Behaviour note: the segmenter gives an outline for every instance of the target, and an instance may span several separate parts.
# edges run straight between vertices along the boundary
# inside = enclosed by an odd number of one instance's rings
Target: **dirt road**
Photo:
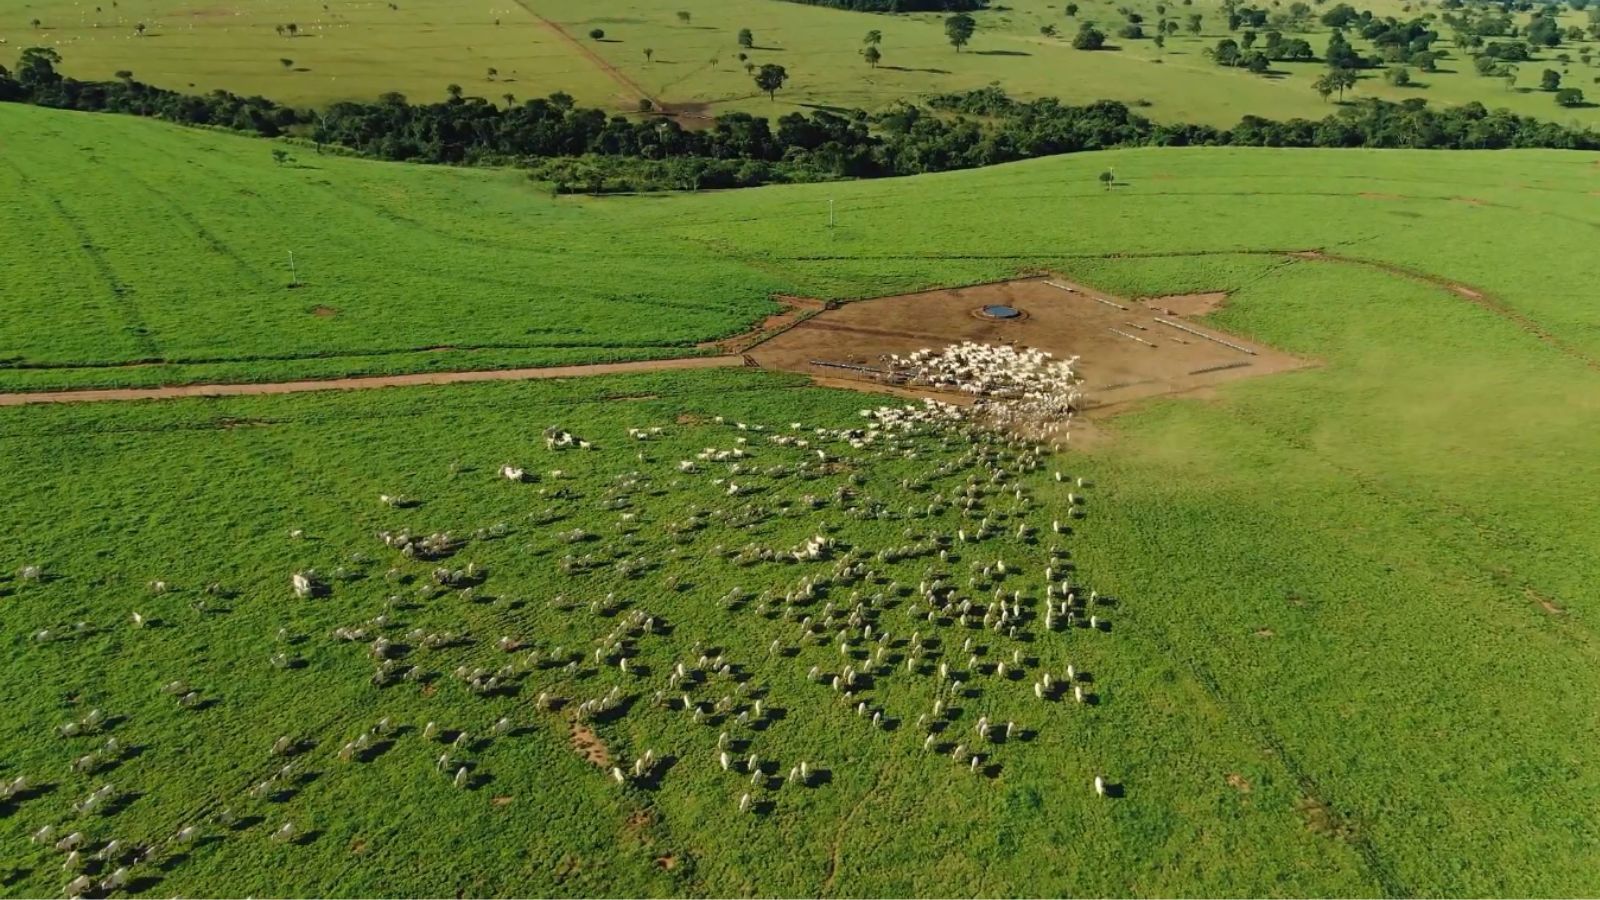
[[[743,356],[725,355],[628,362],[515,369],[428,373],[266,383],[198,384],[145,388],[72,390],[41,392],[0,393],[0,407],[50,403],[68,403],[262,395],[334,390],[351,390],[387,387],[451,384],[473,382],[545,379],[674,370],[745,366]]]

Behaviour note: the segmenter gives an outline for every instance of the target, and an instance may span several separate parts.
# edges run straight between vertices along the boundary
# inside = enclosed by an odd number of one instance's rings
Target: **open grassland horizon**
[[[641,99],[698,116],[736,109],[770,117],[820,106],[881,109],[894,102],[996,84],[1021,97],[1057,96],[1072,104],[1112,98],[1139,107],[1157,121],[1232,126],[1245,116],[1319,118],[1331,108],[1311,89],[1322,62],[1278,63],[1268,77],[1216,66],[1202,54],[1224,37],[1234,38],[1219,5],[1090,0],[1069,17],[1063,3],[1022,0],[977,13],[978,33],[962,53],[948,44],[940,15],[869,15],[772,0],[700,0],[685,4],[559,0],[493,3],[473,8],[432,0],[398,3],[239,0],[222,6],[198,7],[162,0],[126,0],[112,7],[54,0],[5,0],[0,35],[9,47],[48,46],[63,54],[69,75],[107,79],[124,70],[162,88],[203,93],[217,87],[309,107],[398,91],[418,101],[443,98],[449,84],[497,103],[566,91],[587,105],[634,113]],[[1441,26],[1440,48],[1450,53],[1435,73],[1412,71],[1412,85],[1390,85],[1379,70],[1365,70],[1354,94],[1396,101],[1419,97],[1438,107],[1474,102],[1572,125],[1600,124],[1600,105],[1560,108],[1540,83],[1545,68],[1561,73],[1564,86],[1600,93],[1591,38],[1567,42],[1519,65],[1509,79],[1475,75],[1469,52],[1452,46],[1449,29]],[[1158,49],[1150,39],[1116,38],[1123,8],[1142,14],[1147,35],[1161,15],[1185,26]],[[744,65],[783,64],[792,78],[774,101],[755,87]],[[1091,52],[1072,49],[1071,37],[1082,22],[1093,22],[1110,36],[1113,49]],[[1403,19],[1443,11],[1439,6],[1383,1],[1353,5]],[[1303,36],[1321,55],[1330,30],[1314,21],[1329,6],[1317,4]],[[860,54],[869,29],[882,32],[882,62],[870,69]],[[1585,26],[1585,14],[1563,7],[1555,13],[1562,26]],[[743,49],[736,39],[743,28],[753,32],[753,46]],[[1187,19],[1202,15],[1200,34],[1188,31]]]

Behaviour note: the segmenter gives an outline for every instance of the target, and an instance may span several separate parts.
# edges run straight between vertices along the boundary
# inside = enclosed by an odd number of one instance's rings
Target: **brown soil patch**
[[[422,697],[431,697],[435,695],[438,689],[436,684],[430,683],[424,685],[421,690]]]
[[[1458,202],[1471,206],[1478,207],[1484,206],[1485,202],[1479,198],[1462,196],[1452,198]]]
[[[1131,302],[1053,277],[1036,277],[970,287],[922,292],[849,303],[816,314],[746,352],[760,367],[804,373],[823,384],[925,398],[929,391],[888,384],[882,373],[885,356],[967,341],[1037,347],[1063,358],[1077,355],[1084,380],[1086,411],[1106,410],[1149,397],[1181,393],[1200,393],[1215,384],[1304,367],[1310,363],[1260,344],[1157,313]],[[1022,320],[999,320],[972,316],[974,309],[996,304],[1011,306],[1027,314]],[[970,400],[963,394],[941,393],[941,400]]]
[[[678,864],[678,860],[676,856],[672,855],[665,855],[655,859],[655,864],[664,870],[670,871],[676,868]]]
[[[1267,638],[1274,637],[1276,633],[1271,629],[1263,628],[1255,631],[1254,634],[1259,637]]]
[[[503,795],[492,797],[491,804],[496,807],[504,807],[509,805],[513,802],[514,798],[510,796]]]
[[[311,315],[318,317],[332,317],[337,315],[339,311],[337,309],[323,305],[319,305],[312,308]]]
[[[349,850],[350,854],[358,855],[364,853],[367,848],[367,841],[361,838],[357,838],[352,843]]]
[[[0,407],[48,403],[142,400],[275,394],[330,390],[345,390],[408,386],[437,385],[467,382],[544,379],[668,370],[744,366],[745,360],[738,356],[709,356],[613,363],[497,370],[425,373],[268,383],[204,384],[150,388],[73,390],[29,393],[0,393]]]
[[[608,748],[593,730],[583,723],[573,722],[571,726],[571,743],[574,749],[590,763],[600,768],[610,768],[612,761]]]
[[[637,832],[645,829],[654,823],[651,815],[648,811],[640,809],[636,809],[629,816],[625,823],[625,827],[630,831]]]
[[[1566,609],[1533,589],[1527,588],[1525,592],[1529,599],[1534,601],[1547,613],[1554,615],[1565,615]]]
[[[1187,317],[1200,317],[1220,309],[1228,298],[1227,292],[1206,292],[1163,296],[1145,299],[1142,303],[1146,309],[1166,315],[1173,315]]]
[[[1362,192],[1357,195],[1362,199],[1391,201],[1407,199],[1400,195],[1390,193],[1372,192]]]
[[[1251,783],[1241,775],[1237,773],[1229,773],[1226,777],[1227,784],[1242,793],[1249,793],[1252,789]]]

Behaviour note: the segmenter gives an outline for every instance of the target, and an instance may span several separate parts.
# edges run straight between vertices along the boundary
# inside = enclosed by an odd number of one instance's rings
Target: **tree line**
[[[924,104],[899,103],[879,113],[818,111],[783,115],[774,122],[744,113],[723,114],[708,128],[689,131],[668,117],[616,115],[578,105],[565,93],[502,106],[456,93],[444,102],[415,104],[395,93],[369,103],[341,102],[321,111],[294,109],[261,97],[243,97],[223,91],[194,96],[142,84],[125,71],[116,81],[82,81],[59,74],[60,55],[47,47],[24,50],[14,73],[0,66],[0,99],[63,109],[124,113],[272,137],[288,134],[379,159],[433,163],[522,165],[561,191],[653,190],[748,186],[767,183],[895,176],[968,168],[1058,154],[1137,146],[1368,147],[1442,149],[1550,148],[1600,150],[1597,133],[1472,104],[1435,110],[1419,99],[1395,103],[1366,99],[1341,106],[1325,119],[1276,121],[1248,115],[1232,128],[1152,121],[1120,102],[1105,101],[1075,107],[1051,98],[1020,102],[994,87],[933,97]]]

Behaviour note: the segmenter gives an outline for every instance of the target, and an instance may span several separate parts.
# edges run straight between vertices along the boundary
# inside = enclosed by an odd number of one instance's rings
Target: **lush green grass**
[[[58,891],[61,857],[24,837],[44,823],[157,844],[185,824],[205,823],[206,841],[185,855],[164,846],[144,872],[158,893],[503,894],[1595,894],[1600,778],[1585,767],[1597,676],[1595,628],[1600,343],[1587,272],[1600,170],[1591,154],[1208,151],[1143,151],[1064,158],[927,178],[678,197],[550,200],[508,173],[399,167],[299,153],[306,168],[274,167],[261,143],[141,122],[2,107],[0,226],[34,240],[0,244],[5,356],[70,365],[172,354],[213,378],[343,369],[345,356],[266,362],[258,358],[511,341],[570,313],[572,347],[540,335],[493,362],[685,350],[762,312],[772,289],[847,298],[1053,267],[1125,295],[1230,289],[1216,324],[1321,362],[1321,366],[1145,408],[1103,424],[1111,438],[1053,464],[1095,482],[1072,550],[1083,581],[1118,598],[1110,635],[1042,635],[1024,648],[1058,672],[1069,656],[1088,665],[1103,703],[1090,709],[1036,703],[1026,685],[977,676],[956,729],[987,713],[1038,729],[1037,740],[995,747],[996,778],[972,778],[917,748],[932,676],[888,676],[869,692],[903,727],[877,733],[802,676],[809,663],[838,666],[830,644],[771,659],[766,648],[794,627],[717,601],[729,588],[790,590],[804,566],[734,566],[713,545],[791,547],[829,521],[847,542],[873,551],[956,525],[955,518],[857,520],[836,505],[754,524],[718,521],[679,546],[661,528],[689,510],[830,496],[853,473],[896,514],[927,499],[904,482],[967,449],[923,441],[916,460],[836,448],[853,466],[812,480],[735,475],[761,492],[736,504],[711,477],[675,474],[676,460],[747,436],[762,467],[811,457],[708,419],[851,426],[864,400],[753,372],[0,412],[12,537],[0,554],[12,675],[1,690],[0,775],[23,773],[50,786],[2,818],[7,894]],[[827,784],[773,790],[768,814],[732,815],[746,781],[716,768],[716,730],[652,707],[648,697],[696,641],[721,644],[787,716],[751,736],[762,758],[827,768]],[[473,541],[453,560],[489,566],[482,603],[449,596],[395,607],[389,631],[468,629],[472,646],[414,653],[438,687],[372,687],[365,647],[329,637],[384,611],[389,566],[427,577],[373,537],[381,529],[476,531],[503,522],[505,538]],[[618,621],[587,612],[608,591],[675,626],[636,643],[647,673],[535,671],[515,697],[476,699],[449,673],[460,663],[500,664],[500,634],[588,651]],[[562,720],[529,702],[541,690],[590,699],[618,683],[642,700],[597,730],[623,759],[648,747],[679,757],[655,790],[622,789],[568,750]],[[431,770],[438,751],[411,730],[370,763],[340,763],[336,750],[382,716],[484,732],[502,714],[524,729],[467,754],[486,783],[456,792]],[[142,753],[93,778],[67,767],[97,742],[50,735],[94,706],[121,718],[111,732]],[[556,567],[572,526],[602,535],[585,546],[660,562],[633,580],[610,568],[569,578]],[[313,740],[289,797],[258,802],[245,791],[272,770],[271,741],[288,732]],[[10,385],[171,377],[173,369],[8,371]],[[1036,586],[1042,547],[998,536],[967,552],[1021,565],[1017,588]],[[642,530],[631,548],[602,500],[634,469],[650,479],[632,494]],[[506,461],[568,472],[572,498],[494,476]],[[134,796],[114,817],[78,816],[70,805],[104,781]],[[319,600],[291,600],[289,572],[350,570]],[[538,433],[559,423],[599,442],[599,451],[550,454]],[[1061,486],[1032,473],[1036,524],[1061,514]],[[157,686],[184,677],[216,705],[182,711]],[[1095,803],[1086,780],[1096,770],[1127,786],[1124,798]],[[275,846],[267,834],[287,818],[314,833],[304,846]],[[276,260],[292,246],[308,285],[287,291]],[[664,426],[660,443],[630,443],[627,427]],[[909,584],[930,561],[879,565]],[[896,636],[915,628],[896,605],[882,620]],[[267,663],[280,649],[308,663],[286,672]],[[12,574],[33,563],[55,577],[35,584]],[[379,504],[380,492],[417,497],[409,510]],[[224,807],[248,824],[235,831],[211,823]],[[1110,164],[1123,186],[1104,192],[1094,177]],[[1318,247],[1341,261],[1285,257]],[[162,622],[135,630],[134,609]]]
[[[59,887],[59,853],[25,843],[45,823],[101,840],[160,843],[186,824],[203,823],[207,841],[188,854],[164,845],[142,871],[157,891],[210,894],[971,894],[1369,891],[1353,850],[1304,829],[1293,811],[1296,783],[1162,647],[1161,603],[1130,596],[1111,609],[1112,632],[1024,630],[1028,641],[911,618],[887,578],[912,586],[931,568],[952,572],[964,593],[974,564],[1009,560],[1008,592],[1042,580],[1047,544],[1074,545],[1048,532],[1068,489],[1042,469],[1022,480],[1040,501],[1024,514],[1003,486],[974,514],[907,515],[987,469],[953,465],[971,444],[920,440],[914,461],[800,433],[846,463],[805,476],[733,475],[756,493],[725,497],[726,464],[682,476],[676,460],[744,438],[759,470],[811,460],[812,452],[733,427],[734,416],[792,434],[788,424],[855,426],[862,396],[816,391],[770,375],[731,373],[202,403],[8,411],[0,443],[23,490],[12,513],[26,523],[0,563],[42,565],[50,581],[4,580],[10,659],[33,678],[7,680],[3,774],[30,773],[49,793],[17,804],[4,821],[7,894],[45,894]],[[804,674],[811,665],[840,671],[832,626],[816,644],[795,645],[795,624],[746,600],[729,610],[718,600],[731,588],[782,595],[835,563],[735,565],[711,548],[792,547],[822,530],[863,553],[882,579],[833,585],[794,618],[886,593],[868,615],[895,638],[895,665],[861,696],[899,723],[880,732]],[[494,649],[500,635],[587,654],[621,617],[588,609],[613,591],[620,611],[648,610],[669,627],[631,640],[632,676],[611,665],[537,669],[517,678],[515,696],[475,698],[450,671],[523,659]],[[652,705],[678,661],[695,668],[696,646],[722,649],[774,713],[766,728],[707,723]],[[620,788],[568,748],[563,714],[537,711],[535,694],[593,699],[615,684],[628,692],[627,712],[594,726],[624,767],[648,747],[672,759],[656,789]],[[944,742],[966,742],[979,715],[1016,722],[1035,736],[984,748],[992,778],[920,749],[940,659],[969,682]],[[452,591],[416,600],[432,563],[409,562],[375,538],[378,529],[450,530],[465,537],[500,524],[506,536],[473,539],[445,565],[489,567],[476,601]],[[412,627],[470,633],[471,646],[409,653],[432,683],[373,687],[367,647],[329,636],[342,625],[402,638]],[[803,759],[824,772],[810,789],[788,784],[753,792],[773,808],[756,816],[735,812],[749,779],[717,766],[720,730],[783,773]],[[73,775],[66,764],[105,738],[55,739],[49,730],[95,706],[118,718],[110,733],[140,753],[104,775]],[[987,514],[1005,534],[957,548],[951,561],[871,562],[876,551],[975,526]],[[432,767],[441,748],[418,734],[425,721],[472,731],[484,746],[455,756],[474,766],[475,789],[458,791]],[[1030,685],[1044,666],[1062,674],[1068,661],[1093,674],[1098,706],[1038,702]],[[311,742],[279,799],[254,800],[246,790],[282,764],[266,752],[282,733]],[[340,762],[337,749],[385,715],[406,727],[372,762]],[[1015,681],[971,672],[959,643],[972,636],[992,663],[1019,651],[1036,660]],[[323,598],[293,601],[288,574],[306,566],[348,570]],[[107,780],[133,796],[120,813],[76,816],[68,805]],[[541,447],[540,428],[564,422],[601,449],[553,453]],[[898,662],[914,629],[942,648],[913,676]],[[216,703],[185,711],[157,688],[181,677]],[[863,520],[832,495],[846,486],[893,513]],[[563,576],[556,562],[571,552],[608,560],[589,575]],[[288,819],[314,835],[304,846],[274,846],[267,835]],[[698,506],[708,525],[675,544],[665,530]],[[1093,797],[1089,779],[1101,770],[1128,789],[1115,803]],[[538,484],[511,485],[495,472],[508,459],[540,472]],[[710,704],[735,686],[714,675],[692,694]],[[629,494],[638,534],[602,501]],[[611,558],[649,558],[643,575],[616,574]],[[419,507],[395,510],[377,502],[383,491],[417,498]],[[1036,543],[1007,536],[1023,520],[1045,530]],[[663,426],[655,442],[629,441],[627,427]],[[1242,771],[1255,787],[1241,796],[1221,778]],[[305,661],[302,669],[274,670],[274,651]],[[503,715],[519,730],[491,739],[488,726]],[[578,526],[598,537],[573,545],[557,536]],[[215,581],[238,594],[224,601],[200,592]],[[211,818],[225,808],[245,824],[223,829]],[[47,643],[31,637],[41,627],[70,635]],[[826,500],[816,513],[799,502],[808,493]],[[769,656],[774,638],[798,653]],[[160,623],[135,629],[134,609]],[[154,578],[174,588],[152,596]]]
[[[1168,15],[1183,25],[1192,11],[1206,15],[1201,35],[1174,34],[1163,51],[1148,40],[1114,40],[1114,52],[1080,52],[1069,46],[1080,21],[1093,21],[1113,35],[1123,6],[1140,11],[1153,31],[1156,0],[1083,2],[1077,17],[1068,17],[1054,0],[1018,0],[978,15],[979,33],[965,53],[948,46],[939,16],[874,16],[767,0],[701,0],[680,4],[619,0],[599,6],[586,0],[506,1],[469,9],[442,0],[378,3],[237,0],[212,7],[164,0],[127,0],[96,15],[91,5],[57,0],[6,0],[0,4],[0,35],[13,47],[39,43],[61,50],[71,73],[107,78],[122,68],[166,88],[204,90],[221,87],[293,103],[316,104],[399,91],[418,99],[441,98],[450,82],[500,103],[506,92],[523,99],[563,89],[588,103],[632,112],[642,91],[662,102],[773,114],[813,105],[879,108],[900,99],[997,83],[1018,95],[1150,102],[1147,113],[1159,119],[1233,125],[1243,115],[1320,117],[1330,109],[1310,88],[1321,64],[1282,64],[1271,78],[1218,68],[1200,55],[1228,33],[1218,3],[1168,4]],[[1563,110],[1537,88],[1544,67],[1563,71],[1566,84],[1600,95],[1599,70],[1577,58],[1593,41],[1567,45],[1519,67],[1518,90],[1474,74],[1471,59],[1457,54],[1407,88],[1390,87],[1374,72],[1355,93],[1395,100],[1419,96],[1438,106],[1474,101],[1564,122],[1600,123],[1600,107]],[[785,64],[793,79],[775,105],[756,91],[738,58],[737,30],[749,27],[757,38],[750,62]],[[883,64],[870,71],[859,57],[862,35],[873,27],[884,32]],[[541,17],[559,24],[635,84],[612,76],[543,23]],[[1431,8],[1383,0],[1356,6],[1398,16],[1426,13]],[[303,29],[299,37],[279,37],[273,27],[292,21]],[[1320,53],[1327,36],[1323,25],[1304,35]],[[1565,11],[1562,23],[1584,25],[1584,14]],[[1046,39],[1038,29],[1054,24],[1062,36]],[[144,39],[132,34],[138,21],[150,27]],[[586,37],[593,27],[607,32],[603,42]],[[675,17],[680,7],[693,15],[687,26]],[[1568,65],[1553,59],[1563,51],[1573,58]]]
[[[1595,355],[1600,350],[1580,270],[1597,220],[1592,198],[1600,179],[1593,155],[1554,152],[1432,153],[1226,149],[1146,150],[1079,156],[935,177],[711,194],[603,199],[546,196],[514,172],[399,166],[296,151],[297,163],[275,166],[263,142],[131,119],[2,106],[6,153],[0,160],[0,230],[32,237],[0,244],[0,360],[0,388],[123,385],[558,363],[694,353],[698,342],[737,332],[773,309],[772,291],[850,299],[999,278],[1042,267],[1096,273],[1100,257],[1118,254],[1197,254],[1322,249],[1439,274],[1473,285]],[[1173,287],[1209,289],[1233,284],[1227,256],[1184,271]],[[304,285],[290,290],[287,252],[292,250]],[[1122,185],[1105,192],[1096,178],[1109,165]],[[831,197],[839,226],[825,227]],[[127,367],[154,358],[169,365]]]
[[[1090,478],[1088,516],[1066,540],[1084,582],[1117,597],[1110,635],[1044,635],[1020,647],[1058,670],[1070,658],[1094,672],[1098,707],[1039,705],[1021,682],[976,675],[957,730],[984,713],[1039,729],[1037,740],[995,747],[996,778],[973,778],[922,752],[914,718],[930,703],[933,676],[887,675],[867,694],[903,726],[880,734],[802,677],[809,664],[839,665],[831,643],[770,659],[766,646],[794,627],[717,601],[729,589],[787,591],[807,567],[731,564],[710,547],[792,546],[829,521],[846,543],[873,551],[957,526],[953,514],[907,519],[902,511],[963,483],[963,469],[918,493],[903,484],[967,448],[922,440],[915,461],[831,445],[895,519],[859,521],[835,504],[742,527],[717,521],[678,547],[663,528],[695,506],[728,511],[748,501],[770,509],[845,484],[845,471],[813,479],[734,475],[759,493],[734,502],[705,473],[677,475],[675,460],[746,437],[760,467],[810,458],[730,423],[850,425],[864,400],[749,371],[218,401],[9,410],[0,414],[0,447],[12,465],[15,532],[0,569],[40,563],[55,580],[5,583],[12,660],[31,677],[7,681],[4,773],[27,772],[55,786],[5,819],[11,845],[44,823],[83,828],[92,839],[156,840],[225,807],[251,824],[232,832],[207,824],[208,843],[152,875],[154,891],[213,893],[1143,894],[1570,895],[1595,892],[1597,777],[1584,767],[1596,675],[1592,496],[1600,404],[1595,366],[1448,290],[1368,267],[1240,255],[1102,259],[1084,268],[1095,283],[1137,294],[1219,284],[1235,291],[1217,324],[1322,361],[1319,368],[1233,385],[1209,399],[1164,400],[1105,424],[1111,439],[1047,465]],[[372,536],[380,529],[475,531],[505,522],[506,537],[472,541],[450,563],[488,565],[481,603],[448,596],[395,608],[387,631],[467,629],[475,645],[410,657],[439,678],[437,692],[369,686],[366,649],[328,636],[383,612],[388,566],[426,578]],[[760,817],[731,814],[746,779],[718,771],[713,727],[652,707],[648,697],[696,641],[722,646],[785,715],[750,746],[782,771],[803,758],[830,771],[826,785],[765,792],[776,805]],[[448,673],[461,662],[499,665],[498,635],[587,650],[616,623],[586,610],[608,592],[673,624],[630,652],[648,673],[534,671],[515,698],[475,699]],[[597,731],[625,761],[648,746],[678,758],[656,790],[620,789],[565,748],[562,720],[528,703],[539,690],[593,698],[618,683],[641,701]],[[339,763],[336,748],[384,715],[482,732],[500,714],[528,729],[465,755],[488,783],[457,792],[429,768],[438,751],[410,731],[371,763]],[[96,741],[53,739],[47,729],[97,706],[124,718],[112,732],[144,752],[106,776],[69,775],[65,764]],[[316,741],[296,769],[317,776],[275,803],[243,793],[274,767],[265,750],[283,732]],[[554,562],[571,551],[646,556],[661,566],[641,575],[561,576]],[[964,551],[951,569],[1002,556],[1024,571],[1007,589],[1038,577],[1043,547],[1001,536]],[[44,893],[61,881],[57,853],[29,847],[10,863],[9,893]],[[351,570],[324,599],[291,601],[286,574],[305,565]],[[75,816],[68,804],[106,780],[138,797],[111,818]],[[636,545],[602,503],[635,470]],[[1027,516],[1040,524],[1064,508],[1063,488],[1041,472],[1022,479],[1042,504]],[[539,445],[545,424],[571,426],[601,449],[553,455]],[[181,676],[218,702],[204,711],[179,710],[155,686]],[[493,473],[505,461],[569,475],[516,487]],[[893,603],[879,625],[959,641],[960,629],[910,623]],[[1126,797],[1094,803],[1084,776],[1101,769],[1126,786]],[[316,832],[303,847],[273,846],[266,834],[286,818]],[[39,644],[29,634],[89,622],[86,636]],[[931,561],[875,565],[909,584]],[[601,535],[577,551],[556,536],[573,526]],[[376,501],[380,492],[414,496],[422,505],[397,511]],[[281,648],[309,663],[284,673],[266,663]],[[627,427],[664,426],[658,443],[627,441]],[[215,580],[239,593],[223,602],[198,593]],[[131,610],[161,618],[160,627],[133,629]],[[145,585],[159,577],[178,589],[155,597]],[[1005,493],[990,498],[990,515],[1011,512]]]

